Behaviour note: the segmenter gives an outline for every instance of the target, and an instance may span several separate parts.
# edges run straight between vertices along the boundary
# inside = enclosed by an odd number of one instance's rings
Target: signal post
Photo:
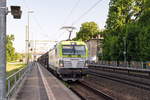
[[[0,0],[0,100],[4,100],[7,98],[5,97],[6,91],[6,84],[5,86],[6,82],[6,73],[5,75],[6,71],[6,44],[5,46],[6,42],[6,16],[7,12],[6,5],[6,0]]]
[[[4,100],[8,99],[6,97],[6,16],[8,13],[9,12],[7,7],[6,6],[6,0],[0,0],[0,100]],[[15,18],[19,19],[21,16],[22,11],[21,11],[19,6],[11,6],[11,11],[10,11],[14,18]]]

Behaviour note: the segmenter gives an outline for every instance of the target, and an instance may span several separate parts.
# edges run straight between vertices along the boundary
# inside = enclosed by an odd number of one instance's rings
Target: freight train
[[[80,41],[62,41],[57,44],[56,44],[54,48],[50,50],[46,53],[40,57],[38,58],[38,62],[44,65],[47,69],[51,69],[52,71],[56,72],[58,76],[62,78],[63,80],[68,81],[68,80],[75,81],[81,79],[87,74],[88,68],[88,49],[85,43]]]

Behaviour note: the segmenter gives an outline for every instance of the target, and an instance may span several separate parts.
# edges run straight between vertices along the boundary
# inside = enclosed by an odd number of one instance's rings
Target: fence
[[[142,62],[133,61],[129,62],[117,61],[119,62],[115,61],[98,61],[97,64],[102,65],[114,66],[123,67],[129,67],[133,68],[146,69],[150,69],[150,61]]]
[[[23,68],[11,75],[12,76],[7,77],[6,82],[6,87],[7,91],[6,89],[7,92],[6,97],[8,98],[12,95],[13,91],[15,91],[17,88],[19,84],[19,82],[20,84],[22,80],[27,74],[31,69],[31,65],[32,66],[30,63],[27,67]]]

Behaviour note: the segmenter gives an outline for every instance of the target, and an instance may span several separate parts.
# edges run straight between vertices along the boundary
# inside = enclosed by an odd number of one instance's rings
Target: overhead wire
[[[73,22],[71,25],[72,26],[78,22],[79,21],[92,10],[102,1],[104,0],[99,0],[95,3],[86,11],[74,21]]]
[[[104,0],[99,0],[95,3],[86,11],[80,16],[72,23],[72,26],[78,22],[79,21],[92,10],[102,1]]]
[[[74,21],[71,25],[72,26],[78,22],[79,21],[92,10],[103,0],[99,0],[95,3],[86,11]],[[62,35],[61,33],[60,37]]]
[[[99,0],[95,3],[86,11],[74,21],[73,22],[71,25],[72,26],[78,22],[79,21],[85,16],[99,4],[102,0]],[[81,0],[78,0],[70,11],[68,15],[65,20],[61,26],[65,25],[65,24],[73,13],[79,4]],[[34,16],[34,19],[37,24],[38,27],[43,30],[42,26],[41,26],[37,20],[36,16]],[[58,38],[62,37],[63,34],[58,34],[60,35],[55,37]],[[41,34],[45,36],[44,37],[48,38],[50,36],[43,34],[45,33]],[[25,3],[28,8],[29,8],[27,4]],[[61,29],[56,30],[58,31]]]
[[[45,34],[46,32],[43,28],[42,26],[37,19],[37,18],[33,13],[33,17],[35,18],[33,18],[37,26],[38,28],[39,26],[41,33],[40,31],[40,35],[41,35],[47,38],[48,39],[50,39],[49,35]],[[24,1],[24,3],[26,7],[28,10],[26,11],[29,11],[29,7],[30,8],[28,4]],[[42,30],[42,31],[41,32],[41,30]]]
[[[46,32],[41,25],[37,19],[37,17],[36,16],[32,16],[34,17],[34,20],[37,26],[39,27],[42,34],[40,34],[49,39],[50,38],[49,35],[45,34]]]
[[[38,32],[40,35],[48,39],[49,41],[50,37],[50,36],[44,33],[46,33],[46,32],[43,28],[41,24],[39,22],[35,14],[33,14],[33,17],[31,18],[33,18],[36,25],[40,30],[39,31],[41,32]],[[26,7],[27,11],[30,11],[30,9],[29,5],[25,2],[24,3]],[[51,44],[49,44],[47,41],[47,46],[48,44],[50,48],[50,45],[52,44],[54,44],[58,41],[55,41],[51,40],[52,43]],[[32,34],[35,33],[31,31],[34,29],[30,30]],[[35,43],[34,45],[37,45],[40,43]],[[36,36],[35,34],[34,38]],[[37,50],[37,46],[36,47]],[[35,40],[36,40],[36,39],[35,38]],[[44,45],[44,47],[45,47],[45,46]]]
[[[66,23],[75,10],[79,4],[81,0],[78,0],[70,11],[70,12],[66,18],[62,26]]]
[[[65,20],[61,26],[61,27],[65,25],[70,17],[73,13],[79,4],[81,0],[77,0],[77,1],[73,7],[70,11],[69,13],[65,19]],[[59,34],[57,38],[59,37],[63,37],[61,36],[65,33],[61,33],[63,34]]]

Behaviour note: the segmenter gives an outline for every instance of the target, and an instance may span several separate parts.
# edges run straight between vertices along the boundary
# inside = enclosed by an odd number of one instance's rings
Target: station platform
[[[19,90],[16,94],[12,99],[15,100],[80,100],[80,98],[70,90],[62,83],[47,70],[42,66],[38,63],[37,62],[33,64],[32,69],[28,76],[26,78]]]

